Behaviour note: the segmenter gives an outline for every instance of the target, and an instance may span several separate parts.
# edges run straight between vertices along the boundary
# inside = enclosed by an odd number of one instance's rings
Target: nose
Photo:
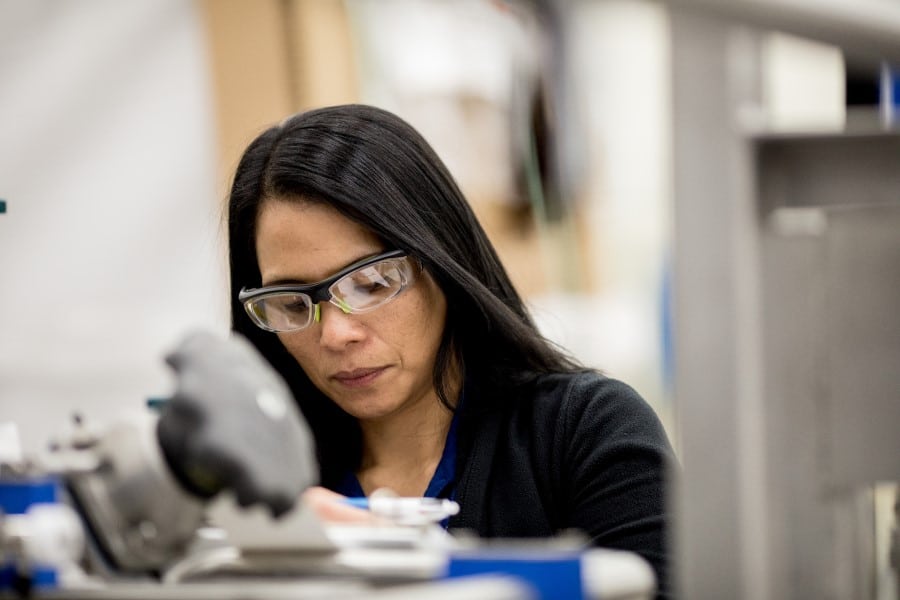
[[[320,314],[320,342],[322,346],[334,350],[341,350],[351,343],[362,341],[365,336],[365,328],[354,315],[346,313],[336,306],[328,302],[319,303]]]

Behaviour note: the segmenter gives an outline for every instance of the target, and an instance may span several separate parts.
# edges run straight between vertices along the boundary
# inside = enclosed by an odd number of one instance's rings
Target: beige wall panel
[[[223,192],[226,190],[241,154],[249,142],[266,126],[282,119],[294,110],[291,86],[288,33],[284,3],[279,0],[200,0],[207,28],[210,53],[210,66],[213,75],[220,153],[219,169]]]
[[[294,96],[299,109],[354,102],[359,101],[359,88],[354,56],[354,46],[347,13],[343,0],[293,0],[289,2],[290,48],[293,73]]]

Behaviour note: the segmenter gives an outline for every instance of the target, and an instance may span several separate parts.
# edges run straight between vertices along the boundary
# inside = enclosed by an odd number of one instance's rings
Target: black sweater
[[[494,404],[501,407],[477,414],[461,415],[456,496],[462,511],[450,520],[449,527],[473,531],[484,537],[516,538],[554,535],[569,528],[583,531],[595,546],[632,551],[647,559],[656,572],[662,596],[668,590],[665,497],[664,480],[674,459],[667,436],[655,412],[634,390],[622,382],[593,373],[541,376],[535,383]]]

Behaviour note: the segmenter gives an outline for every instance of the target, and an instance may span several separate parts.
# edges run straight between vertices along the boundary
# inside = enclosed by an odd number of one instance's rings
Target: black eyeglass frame
[[[391,250],[353,263],[326,279],[312,284],[291,284],[267,286],[258,288],[250,288],[242,287],[238,294],[238,299],[241,304],[246,306],[246,302],[264,296],[281,293],[301,293],[309,296],[314,304],[331,301],[331,294],[328,289],[337,281],[356,270],[387,259],[407,257],[408,253],[402,250]]]

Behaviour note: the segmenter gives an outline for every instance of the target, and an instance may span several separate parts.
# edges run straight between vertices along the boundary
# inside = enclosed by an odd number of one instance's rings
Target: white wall
[[[141,407],[146,397],[171,392],[172,378],[161,357],[192,327],[226,329],[225,269],[219,225],[221,185],[216,183],[213,119],[202,26],[195,4],[181,0],[86,0],[63,2],[48,0],[0,0],[0,197],[7,201],[7,214],[0,214],[0,421],[17,421],[26,449],[41,447],[48,435],[62,427],[72,410],[105,417],[123,408]]]
[[[581,122],[584,175],[585,224],[589,234],[585,250],[597,290],[588,294],[550,294],[533,300],[537,320],[549,336],[569,348],[587,364],[595,366],[635,387],[655,408],[668,426],[671,397],[665,375],[662,314],[663,286],[670,233],[670,99],[668,22],[665,8],[658,3],[640,0],[608,0],[578,3],[570,13],[570,66],[576,101],[574,108]]]

